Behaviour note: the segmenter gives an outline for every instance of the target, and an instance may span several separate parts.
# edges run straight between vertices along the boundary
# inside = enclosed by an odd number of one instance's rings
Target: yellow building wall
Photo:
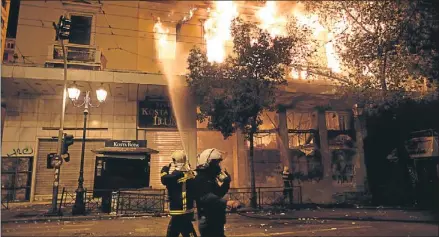
[[[140,2],[134,1],[112,1],[103,3],[101,9],[94,14],[91,43],[101,50],[107,61],[106,69],[113,70],[132,70],[153,73],[162,73],[162,62],[157,56],[157,52],[154,28],[157,17],[161,19],[163,26],[169,30],[168,40],[175,40],[176,23],[185,16],[186,8],[188,13],[190,8],[188,3],[176,3],[182,7],[163,3]],[[59,1],[26,1],[21,4],[18,25],[16,43],[22,54],[31,58],[33,63],[41,65],[47,60],[48,46],[55,44],[55,31],[51,22],[57,22],[60,16],[69,10]],[[181,28],[181,37],[177,45],[176,58],[178,70],[184,72],[189,51],[193,46],[202,43],[202,28],[201,23],[196,15]],[[178,13],[170,14],[175,8]]]

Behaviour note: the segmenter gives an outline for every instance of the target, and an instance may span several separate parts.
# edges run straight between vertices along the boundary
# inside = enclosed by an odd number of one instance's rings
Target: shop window
[[[254,148],[257,149],[278,149],[277,142],[277,135],[274,133],[256,133],[254,136]],[[250,145],[249,141],[246,141],[247,146],[249,149]]]
[[[277,112],[265,111],[261,113],[261,118],[263,122],[259,127],[259,130],[270,130],[278,128],[277,127],[278,121]]]
[[[339,130],[343,131],[352,129],[351,128],[351,115],[347,112],[343,112],[329,111],[325,113],[326,121],[326,125],[328,130]]]
[[[334,150],[332,153],[332,177],[335,182],[335,183],[339,184],[352,183],[353,181],[355,167],[354,165],[354,161],[355,151],[345,149],[343,149],[338,150]]]
[[[288,136],[288,144],[290,149],[296,148],[309,147],[313,147],[315,142],[313,141],[315,140],[314,136],[315,136],[313,132],[300,132],[295,133],[289,133]]]
[[[69,40],[69,43],[75,44],[88,45],[90,44],[91,32],[92,21],[92,17],[90,16],[85,16],[71,15],[71,28]]]
[[[314,149],[305,149],[301,150],[297,149],[290,150],[290,157],[292,164],[291,171],[294,177],[294,179],[300,182],[318,182],[323,179],[323,167],[322,162],[321,155],[319,151]]]
[[[10,201],[29,201],[30,197],[31,184],[32,170],[32,157],[2,157],[1,165],[2,164],[1,174],[2,190],[1,188],[2,199]]]
[[[310,112],[305,112],[287,111],[287,126],[289,130],[305,130],[314,129],[316,126],[316,117],[314,113]]]

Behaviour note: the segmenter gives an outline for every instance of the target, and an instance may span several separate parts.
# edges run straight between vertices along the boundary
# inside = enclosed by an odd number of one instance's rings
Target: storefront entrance
[[[114,155],[114,157],[97,157],[96,160],[94,190],[103,190],[136,189],[149,187],[149,177],[150,173],[149,160],[150,162],[149,156],[144,156],[141,158],[136,157],[128,158],[121,158]]]

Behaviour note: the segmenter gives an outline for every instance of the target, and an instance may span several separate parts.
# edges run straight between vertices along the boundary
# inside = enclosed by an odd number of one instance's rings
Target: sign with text
[[[147,141],[145,140],[108,140],[110,141],[105,141],[105,147],[112,147],[129,148],[135,148],[146,147],[147,143]]]
[[[170,102],[166,100],[155,100],[147,99],[144,101],[139,102],[138,113],[138,126],[141,128],[156,128],[165,127],[176,128],[177,126]]]

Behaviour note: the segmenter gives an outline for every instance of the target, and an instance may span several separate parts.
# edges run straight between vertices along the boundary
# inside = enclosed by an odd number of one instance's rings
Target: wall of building
[[[39,149],[39,140],[45,138],[57,137],[60,117],[61,102],[61,98],[56,96],[22,96],[18,97],[6,97],[7,110],[3,133],[2,148],[2,156],[21,156],[15,151],[27,149],[27,155],[34,156],[34,170],[35,172],[33,184],[35,195],[44,196],[51,192],[51,182],[53,179],[53,170],[45,168],[46,162],[44,158],[46,154],[37,154]],[[92,140],[113,139],[136,139],[136,102],[121,98],[110,98],[98,108],[92,108],[88,117],[88,127],[97,130],[87,130],[87,138]],[[72,191],[76,188],[77,177],[79,170],[80,144],[77,140],[71,149],[78,151],[72,153],[71,162],[67,163],[61,168],[61,179],[60,184]],[[83,110],[72,106],[70,101],[66,107],[65,128],[79,128],[79,130],[65,130],[65,133],[72,134],[77,138],[82,139],[83,115]],[[93,180],[89,180],[94,177],[94,157],[90,150],[97,147],[91,143],[92,147],[87,147],[87,154],[85,163],[86,179],[85,184],[88,189],[93,188]]]
[[[137,1],[120,1],[102,2],[101,8],[96,8],[64,4],[60,1],[33,1],[31,2],[23,2],[20,7],[17,32],[17,44],[23,55],[35,56],[31,60],[36,64],[42,64],[46,61],[49,47],[55,43],[55,32],[51,22],[57,22],[60,15],[69,12],[73,14],[80,13],[93,16],[91,44],[101,50],[107,61],[106,68],[110,70],[136,70],[153,73],[163,72],[161,60],[157,56],[157,50],[154,29],[157,17],[162,19],[163,27],[169,30],[170,34],[167,40],[170,44],[176,44],[176,60],[182,63],[175,64],[182,66],[175,71],[184,71],[189,50],[196,44],[201,43],[202,35],[202,29],[200,21],[195,16],[181,27],[181,36],[176,43],[175,24],[184,17],[185,10],[189,11],[189,5],[183,2],[174,5]],[[178,9],[178,13],[168,14],[173,8]],[[31,44],[29,39],[33,39]]]
[[[280,113],[270,112],[265,113],[263,117],[264,122],[261,128],[261,132],[255,135],[255,143],[254,162],[256,187],[279,187],[283,186],[281,175],[283,166],[287,165],[294,178],[293,184],[302,188],[302,199],[304,203],[333,203],[345,201],[345,194],[359,191],[357,187],[363,185],[364,178],[359,177],[358,169],[361,164],[353,139],[353,135],[337,134],[342,133],[349,133],[353,128],[351,124],[352,115],[344,111],[326,111],[323,117],[325,121],[323,121],[324,127],[318,124],[318,111],[303,111],[288,110],[285,112],[287,120],[283,128],[279,118]],[[288,133],[288,142],[283,142],[278,132],[284,128],[298,133]],[[321,146],[321,142],[325,142],[328,150],[326,158],[321,155],[326,146]],[[250,187],[250,177],[248,173],[243,186]],[[320,130],[326,131],[326,139],[319,138]],[[312,137],[311,133],[305,133],[309,130],[315,130],[317,137]],[[248,152],[249,144],[247,140],[245,147]],[[281,154],[285,148],[286,158]]]
[[[48,138],[57,137],[60,117],[61,97],[57,96],[40,96],[22,95],[6,98],[7,110],[3,133],[2,156],[7,157],[16,157],[21,156],[15,151],[27,149],[27,156],[34,156],[33,197],[37,199],[50,198],[51,188],[53,177],[53,169],[46,169],[46,154],[52,152],[56,152],[55,145],[47,141]],[[85,188],[93,189],[95,157],[91,150],[104,145],[102,141],[107,139],[122,140],[147,140],[149,148],[156,149],[160,153],[151,155],[151,172],[150,185],[154,188],[164,188],[160,183],[159,176],[161,167],[171,162],[170,154],[175,150],[184,149],[180,134],[177,130],[153,130],[137,129],[136,125],[137,113],[137,101],[131,101],[124,97],[108,97],[107,101],[98,108],[91,108],[88,117],[87,143],[85,161]],[[83,109],[74,107],[69,100],[66,108],[65,125],[65,133],[72,134],[78,139],[71,148],[71,161],[63,165],[61,172],[60,187],[66,187],[70,192],[76,188],[79,169],[79,162],[83,122]],[[198,149],[198,153],[205,149],[214,147],[226,151],[228,157],[224,162],[224,166],[232,176],[235,182],[239,180],[235,167],[236,153],[236,140],[235,135],[225,141],[220,132],[200,130],[195,138]],[[192,138],[184,136],[184,143]],[[44,150],[39,146],[40,142],[44,142]],[[232,185],[238,186],[237,182]]]

